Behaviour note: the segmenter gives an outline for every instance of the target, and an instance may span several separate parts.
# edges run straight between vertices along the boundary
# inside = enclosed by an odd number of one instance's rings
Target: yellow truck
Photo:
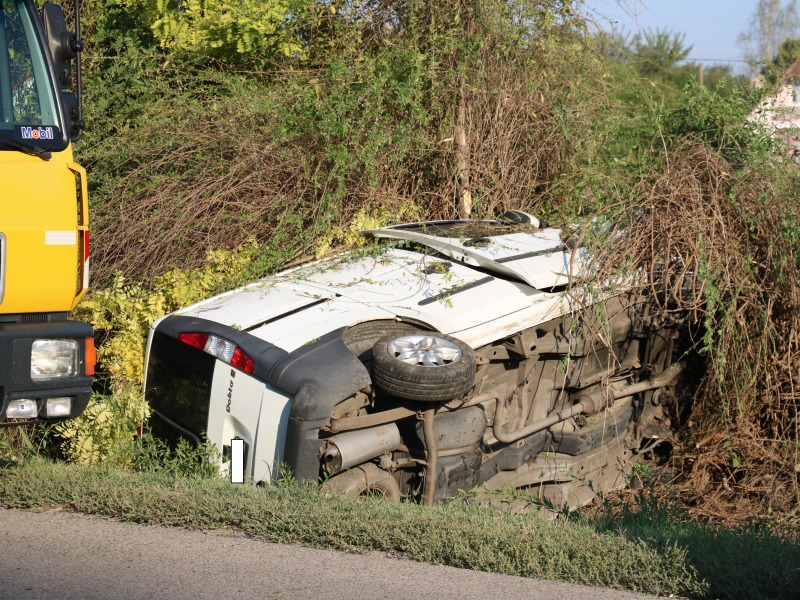
[[[62,7],[47,2],[39,11],[31,0],[0,0],[0,209],[0,426],[75,417],[85,409],[90,397],[95,358],[92,328],[88,324],[68,319],[68,315],[88,290],[89,242],[87,184],[85,170],[73,161],[72,143],[79,135],[83,125],[80,108],[80,67],[73,76],[72,65],[81,50],[77,0],[75,7],[75,32],[69,32]]]

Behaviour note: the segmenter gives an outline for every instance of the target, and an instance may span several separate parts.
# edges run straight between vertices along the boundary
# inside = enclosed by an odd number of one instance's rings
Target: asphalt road
[[[228,532],[205,532],[130,524],[93,517],[53,511],[38,513],[0,509],[0,598],[19,600],[45,599],[116,600],[261,598],[265,599],[314,598],[332,600],[433,598],[439,600],[559,598],[565,600],[632,600],[655,597],[418,563],[377,553],[366,556],[265,543]]]

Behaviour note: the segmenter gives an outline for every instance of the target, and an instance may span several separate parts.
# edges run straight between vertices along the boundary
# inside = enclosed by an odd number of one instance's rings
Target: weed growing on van
[[[134,471],[144,473],[155,473],[189,478],[204,479],[220,478],[218,467],[219,450],[205,439],[198,445],[182,438],[173,446],[163,440],[153,436],[146,424],[139,436],[132,442],[120,447],[120,451],[113,464],[124,464]]]

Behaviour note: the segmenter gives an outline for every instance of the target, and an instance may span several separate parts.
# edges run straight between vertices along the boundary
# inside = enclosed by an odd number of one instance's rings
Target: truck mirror
[[[76,58],[77,54],[81,49],[82,44],[77,38],[75,34],[69,31],[66,25],[63,9],[59,6],[51,3],[45,3],[42,8],[42,19],[45,34],[54,64],[57,77],[62,88],[71,87],[72,74],[71,69],[71,61]]]

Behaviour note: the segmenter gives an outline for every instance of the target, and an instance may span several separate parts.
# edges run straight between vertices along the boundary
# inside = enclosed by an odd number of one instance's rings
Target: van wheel
[[[433,334],[420,331],[411,334],[390,334],[379,339],[373,347],[373,383],[384,391],[396,397],[423,402],[442,402],[463,396],[473,387],[476,369],[476,359],[474,351],[468,345],[454,337],[438,333]]]

